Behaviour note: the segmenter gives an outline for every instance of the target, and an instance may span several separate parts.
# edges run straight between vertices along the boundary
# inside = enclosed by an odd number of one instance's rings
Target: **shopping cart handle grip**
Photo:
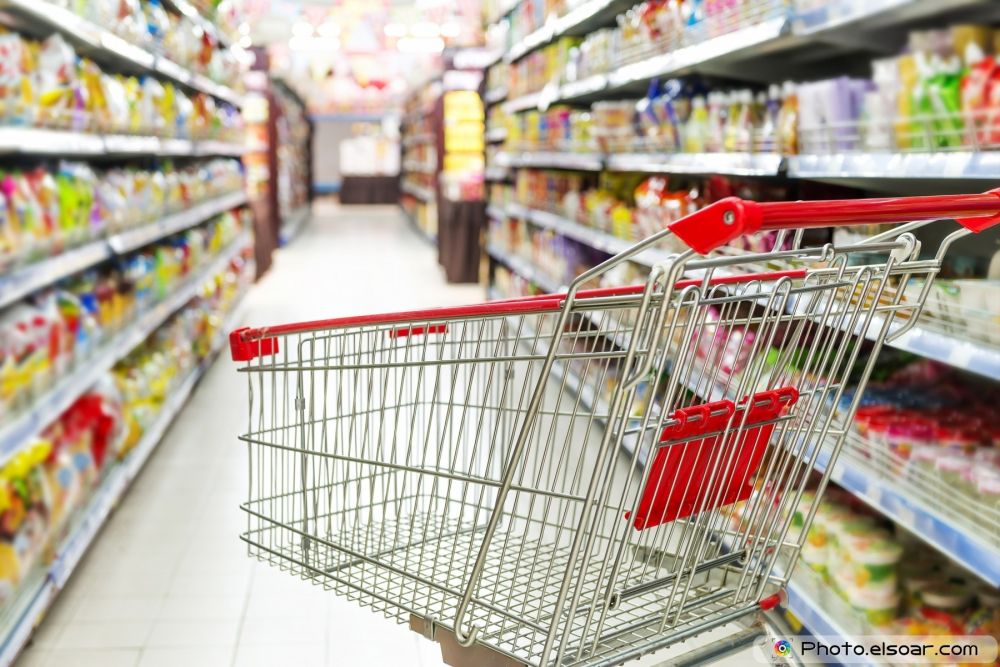
[[[1000,189],[978,194],[811,201],[800,201],[759,203],[732,197],[722,199],[669,225],[669,229],[695,252],[705,254],[734,240],[740,236],[762,230],[791,230],[809,228],[952,219],[973,232],[978,232],[1000,223]]]
[[[671,232],[681,239],[689,248],[703,255],[734,240],[739,237],[760,230],[763,221],[760,205],[755,202],[745,201],[737,197],[726,197],[672,223],[668,226]]]

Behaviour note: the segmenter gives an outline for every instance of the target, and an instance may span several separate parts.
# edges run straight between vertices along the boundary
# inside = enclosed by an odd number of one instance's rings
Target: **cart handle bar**
[[[371,325],[407,324],[465,318],[515,315],[533,313],[556,312],[561,309],[568,295],[564,292],[501,300],[466,306],[444,307],[384,314],[353,316],[256,328],[243,327],[229,333],[232,360],[237,361],[248,361],[260,356],[270,356],[278,353],[278,336],[316,331]],[[805,268],[781,271],[715,276],[708,280],[709,286],[760,281],[776,281],[783,278],[800,279],[806,276]],[[635,285],[584,290],[576,292],[575,299],[594,299],[643,294],[646,285]],[[425,332],[421,326],[405,329],[393,329],[388,332],[395,338],[426,333],[443,333],[443,329],[432,327]],[[675,291],[704,284],[705,279],[687,279],[674,283]]]
[[[740,236],[763,230],[787,230],[821,227],[952,219],[973,232],[980,232],[1000,222],[1000,188],[981,194],[907,197],[758,203],[734,197],[724,198],[670,224],[668,228],[690,248],[703,255],[734,240]]]

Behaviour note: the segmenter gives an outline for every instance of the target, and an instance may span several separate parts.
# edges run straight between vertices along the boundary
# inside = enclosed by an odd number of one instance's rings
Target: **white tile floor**
[[[238,508],[246,488],[245,450],[235,440],[245,421],[245,386],[226,355],[221,355],[90,550],[17,664],[25,666],[211,666],[230,665],[436,666],[442,665],[437,646],[404,628],[279,571],[249,560],[238,535],[245,521]],[[258,325],[338,315],[482,301],[483,287],[445,285],[435,260],[435,251],[416,236],[393,207],[321,208],[299,238],[279,254],[272,271],[248,296],[247,323]],[[747,655],[729,664],[748,664]]]

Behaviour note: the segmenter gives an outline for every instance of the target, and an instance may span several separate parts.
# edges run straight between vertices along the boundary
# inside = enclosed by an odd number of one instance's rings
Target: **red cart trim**
[[[558,312],[565,300],[568,293],[557,293],[488,302],[471,305],[327,319],[256,328],[245,327],[234,331],[229,335],[233,361],[247,361],[258,356],[275,354],[278,350],[277,336],[331,329],[371,325],[414,323],[461,318],[511,315],[531,313]],[[709,279],[709,285],[744,283],[755,281],[775,281],[785,278],[799,279],[805,277],[808,272],[804,269],[722,276]],[[593,299],[642,294],[645,285],[583,290],[576,294],[576,299]],[[399,336],[424,333],[444,333],[443,325],[433,325],[425,332],[421,327],[391,329],[390,334]],[[703,284],[703,279],[688,279],[676,282],[673,288],[680,289]],[[260,346],[246,345],[253,341],[262,341]],[[265,341],[275,340],[273,345]]]

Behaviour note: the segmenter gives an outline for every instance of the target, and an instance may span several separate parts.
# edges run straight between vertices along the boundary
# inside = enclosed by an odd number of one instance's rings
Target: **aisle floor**
[[[248,559],[238,536],[246,521],[238,507],[246,491],[246,452],[236,439],[246,420],[246,387],[226,354],[220,356],[101,533],[17,664],[22,665],[126,666],[321,665],[380,665],[428,667],[442,665],[438,645],[309,583]],[[395,207],[344,207],[321,205],[298,239],[280,253],[272,270],[247,296],[244,321],[258,325],[330,316],[482,301],[482,286],[448,286],[443,280],[433,249],[408,226]]]

